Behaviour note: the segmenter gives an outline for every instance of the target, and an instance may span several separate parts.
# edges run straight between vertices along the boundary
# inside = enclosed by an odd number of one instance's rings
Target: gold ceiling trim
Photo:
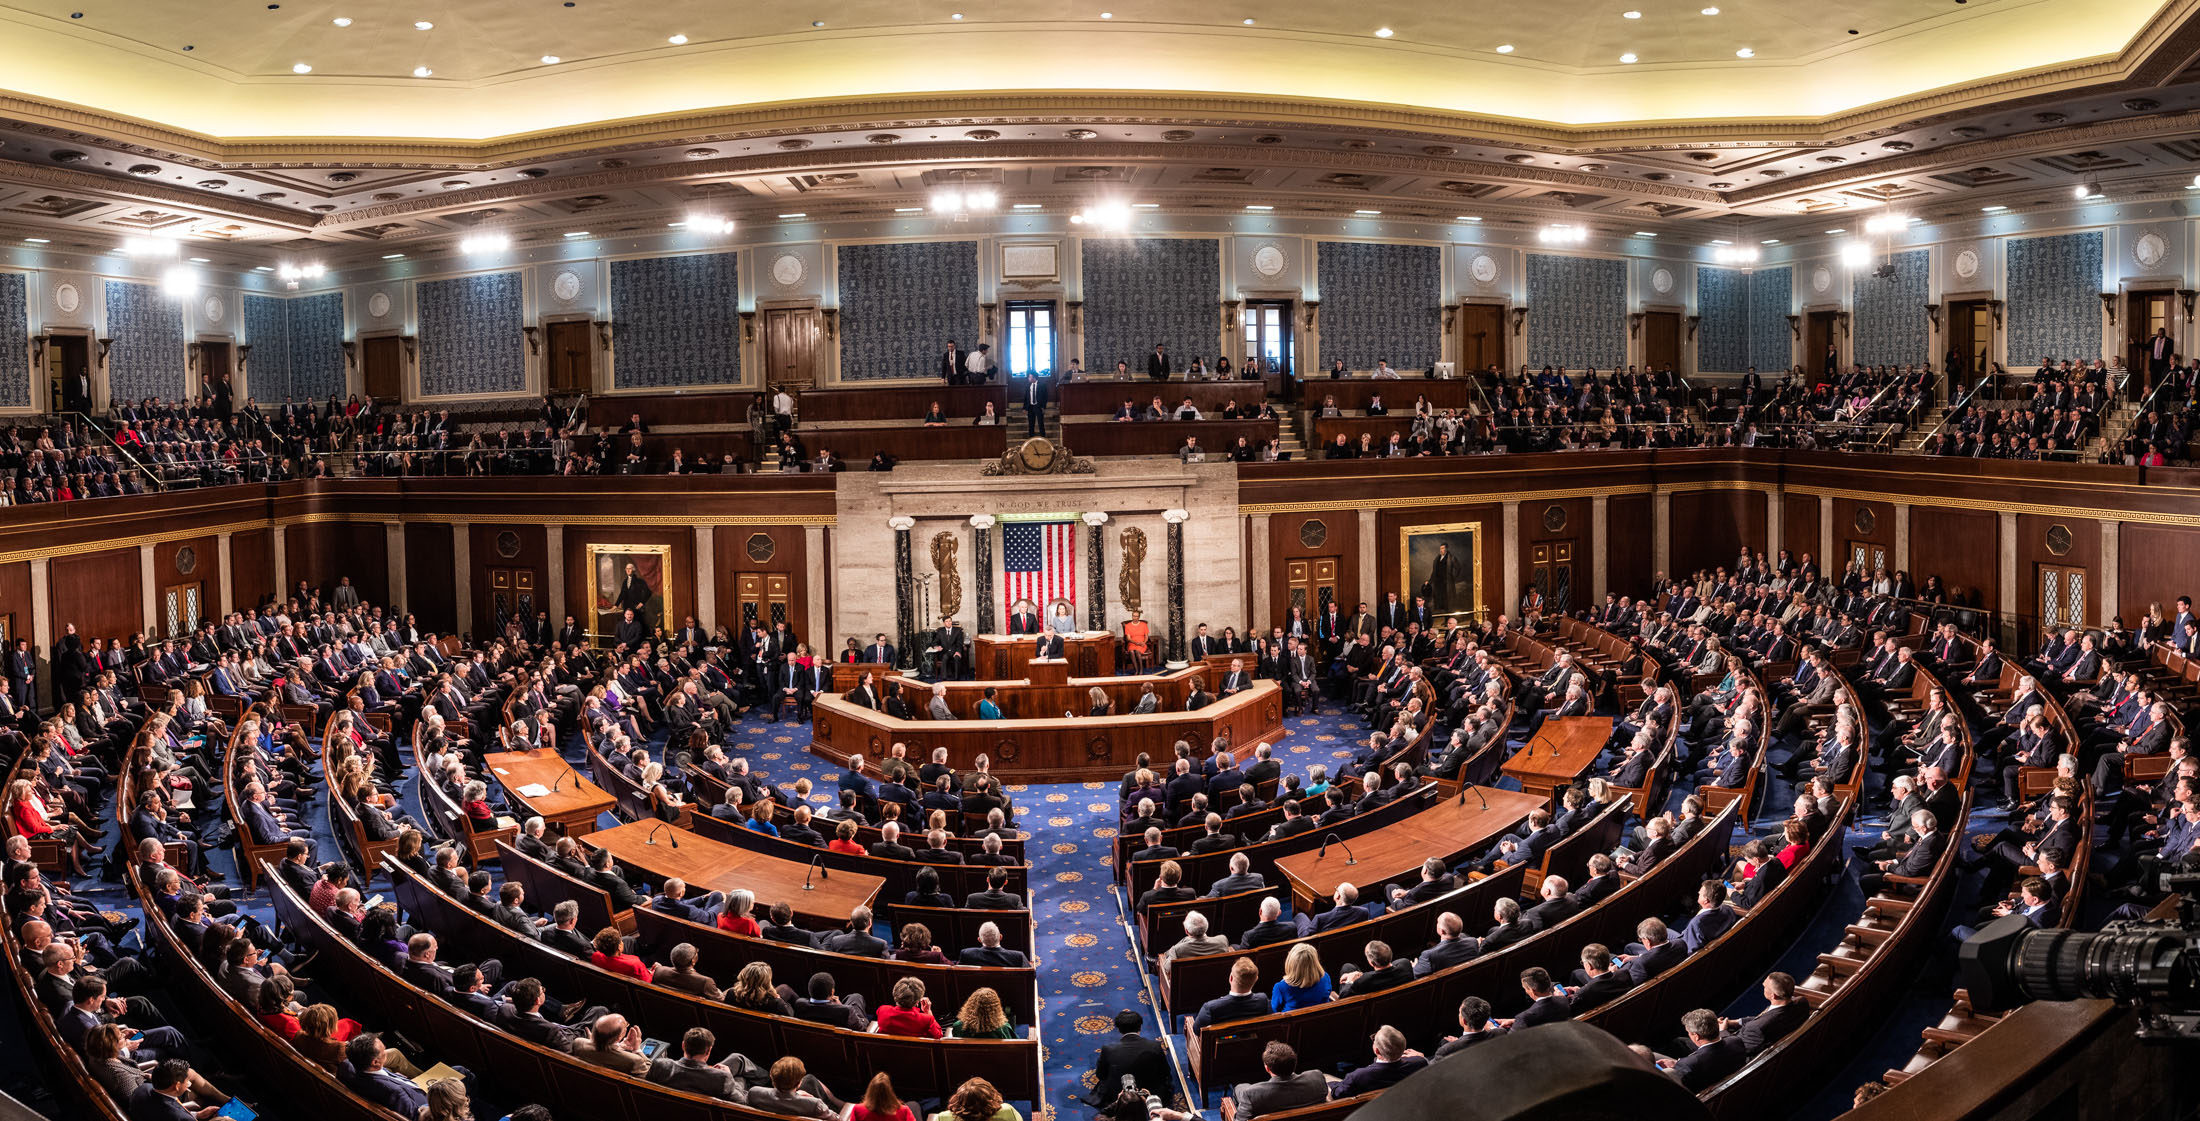
[[[219,137],[61,102],[15,94],[0,95],[0,119],[98,137],[211,169],[242,169],[254,161],[476,167],[569,156],[590,148],[713,140],[749,133],[763,135],[927,122],[969,124],[975,117],[998,113],[1014,120],[1072,120],[1114,114],[1187,114],[1234,127],[1266,123],[1353,129],[1398,129],[1460,143],[1518,143],[1560,153],[1645,147],[1737,143],[1804,146],[1836,145],[1923,119],[2034,95],[2061,94],[2106,84],[2143,85],[2184,63],[2179,50],[2200,34],[2200,0],[2179,0],[2157,12],[2118,56],[1998,77],[1846,110],[1820,118],[1725,118],[1720,120],[1611,122],[1577,126],[1426,108],[1319,99],[1181,93],[1124,94],[1118,91],[972,91],[938,95],[884,95],[645,116],[470,142],[411,138],[285,138]]]
[[[1941,496],[1895,496],[1880,492],[1797,486],[1785,489],[1788,494],[1882,502],[1909,507],[1935,507],[1967,511],[2071,518],[2127,524],[2157,525],[2184,528],[2200,528],[2200,514],[2180,514],[2161,512],[2112,510],[2074,506]]]
[[[176,531],[106,539],[55,546],[44,546],[0,552],[0,564],[26,562],[49,561],[93,553],[139,548],[146,546],[267,528],[268,522],[260,521],[225,523]]]

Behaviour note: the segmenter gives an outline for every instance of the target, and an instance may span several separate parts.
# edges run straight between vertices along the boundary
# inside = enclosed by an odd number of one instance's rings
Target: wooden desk
[[[586,779],[557,753],[543,748],[526,752],[488,753],[482,758],[512,801],[531,815],[540,817],[566,835],[577,838],[595,831],[599,814],[611,810],[616,802],[612,795]],[[531,797],[520,792],[520,787],[538,784],[545,788],[555,787],[554,792]]]
[[[1501,772],[1519,780],[1524,791],[1554,799],[1575,782],[1594,763],[1610,736],[1614,721],[1612,717],[1585,716],[1547,719],[1527,745],[1502,765]]]
[[[831,696],[814,700],[811,753],[843,765],[855,753],[874,761],[887,756],[891,743],[903,743],[911,760],[927,759],[933,747],[948,748],[950,765],[960,771],[972,768],[977,754],[990,755],[992,773],[1012,782],[1117,781],[1142,751],[1157,760],[1167,760],[1178,739],[1191,744],[1195,757],[1203,757],[1219,733],[1226,732],[1241,752],[1262,741],[1274,743],[1284,737],[1280,687],[1263,679],[1244,692],[1194,711],[1159,711],[1145,715],[1129,714],[1122,698],[1117,697],[1117,716],[1087,718],[1083,687],[1071,683],[1072,698],[1052,709],[1053,718],[986,720],[899,720]],[[1081,714],[1069,719],[1057,715],[1065,709]]]
[[[1317,849],[1277,859],[1276,866],[1292,889],[1294,905],[1300,913],[1313,913],[1316,901],[1329,899],[1339,883],[1350,882],[1360,888],[1362,899],[1375,898],[1369,892],[1377,885],[1396,881],[1417,882],[1420,866],[1431,857],[1443,858],[1447,866],[1486,849],[1491,843],[1525,821],[1530,812],[1545,805],[1543,796],[1492,789],[1479,789],[1487,800],[1487,807],[1473,797],[1446,799],[1417,813],[1347,841],[1358,861],[1351,865],[1342,844],[1332,842],[1325,857]]]
[[[1035,636],[995,634],[973,636],[973,674],[980,678],[1013,680],[1029,677],[1036,681],[1041,678],[1028,668],[1036,640]],[[1063,654],[1066,664],[1065,677],[1111,677],[1115,675],[1115,635],[1111,632],[1083,632],[1063,637]]]
[[[892,667],[882,663],[860,662],[856,663],[834,662],[832,671],[833,692],[844,695],[860,683],[863,673],[868,672],[875,674],[874,687],[882,693],[885,682],[896,672]]]
[[[812,878],[813,890],[802,890],[809,866],[717,841],[688,831],[664,827],[653,845],[646,843],[651,831],[664,823],[643,820],[592,834],[582,840],[587,846],[608,849],[617,861],[641,870],[655,880],[674,876],[686,882],[694,894],[742,889],[753,892],[763,908],[783,899],[793,906],[799,924],[816,930],[842,927],[854,906],[872,906],[885,879],[841,870]]]

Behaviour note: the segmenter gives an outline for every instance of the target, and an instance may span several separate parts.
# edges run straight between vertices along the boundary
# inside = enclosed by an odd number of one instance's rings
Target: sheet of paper
[[[547,795],[551,790],[547,787],[537,783],[535,784],[528,784],[518,788],[517,793],[525,797],[539,797]]]

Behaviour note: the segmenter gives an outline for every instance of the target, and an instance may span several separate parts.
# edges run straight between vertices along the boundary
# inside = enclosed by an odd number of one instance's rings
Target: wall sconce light
[[[838,308],[825,308],[821,309],[822,325],[824,336],[827,341],[833,341],[837,339],[837,328]]]
[[[1631,339],[1639,337],[1645,314],[1641,312],[1628,314],[1628,323],[1629,335]]]
[[[33,350],[33,368],[42,368],[45,364],[45,353],[48,343],[48,336],[44,335],[31,336],[31,342]]]
[[[995,336],[996,326],[996,313],[999,306],[996,302],[981,303],[982,319],[981,335],[989,338]]]
[[[1316,300],[1311,300],[1304,303],[1303,326],[1309,330],[1314,330],[1317,326],[1320,301]]]
[[[1700,324],[1701,315],[1691,315],[1686,317],[1686,341],[1692,341]]]
[[[755,338],[755,311],[743,311],[738,313],[741,321],[741,334],[743,342],[753,342]]]
[[[1224,300],[1221,305],[1223,324],[1226,331],[1236,331],[1239,325],[1238,314],[1242,302],[1238,300]]]
[[[357,345],[356,341],[346,340],[340,344],[345,357],[346,370],[350,370],[356,367]]]
[[[2104,292],[2099,294],[2103,309],[2108,318],[2109,325],[2113,327],[2117,324],[2117,304],[2120,294],[2112,292]]]
[[[597,320],[593,324],[598,334],[600,348],[607,352],[612,349],[613,327],[612,321],[604,320]]]
[[[106,366],[110,350],[114,341],[112,337],[101,337],[96,340],[97,348],[97,362],[102,368]]]
[[[196,373],[199,368],[202,355],[203,343],[193,341],[186,344],[187,371]]]
[[[539,355],[540,351],[540,327],[533,325],[524,325],[521,329],[528,344],[530,356]]]
[[[1453,334],[1456,328],[1456,322],[1460,309],[1460,305],[1452,304],[1443,306],[1443,334],[1448,337]]]
[[[1840,328],[1844,338],[1849,337],[1851,326],[1851,314],[1846,311],[1840,311],[1835,314],[1836,321]]]
[[[1519,305],[1511,308],[1511,322],[1512,332],[1515,337],[1520,335],[1525,320],[1529,312],[1529,308],[1525,305]]]
[[[1800,325],[1803,318],[1797,314],[1789,314],[1786,317],[1791,329],[1791,335],[1795,340],[1800,340]]]
[[[240,374],[248,373],[249,356],[252,349],[252,344],[240,344],[235,349],[237,368]]]
[[[418,339],[417,335],[402,335],[400,340],[408,361],[417,361]]]
[[[1074,332],[1081,331],[1081,325],[1082,301],[1069,301],[1064,304],[1067,317],[1067,330]]]
[[[1987,301],[1995,328],[1999,329],[2003,324],[2004,301],[1996,299]]]
[[[1940,305],[1936,303],[1928,303],[1924,306],[1933,330],[1937,331],[1941,329]]]
[[[2196,297],[2200,297],[2200,292],[2193,289],[2178,289],[2177,294],[2181,300],[2185,319],[2189,324],[2194,317]]]

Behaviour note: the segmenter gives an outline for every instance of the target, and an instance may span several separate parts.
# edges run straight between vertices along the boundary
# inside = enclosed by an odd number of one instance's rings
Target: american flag
[[[1040,616],[1046,617],[1049,606],[1058,600],[1076,601],[1076,559],[1074,521],[1037,523],[1009,523],[1004,526],[1003,539],[1005,577],[1004,584],[1005,604],[1010,610],[1022,599],[1034,603]]]

